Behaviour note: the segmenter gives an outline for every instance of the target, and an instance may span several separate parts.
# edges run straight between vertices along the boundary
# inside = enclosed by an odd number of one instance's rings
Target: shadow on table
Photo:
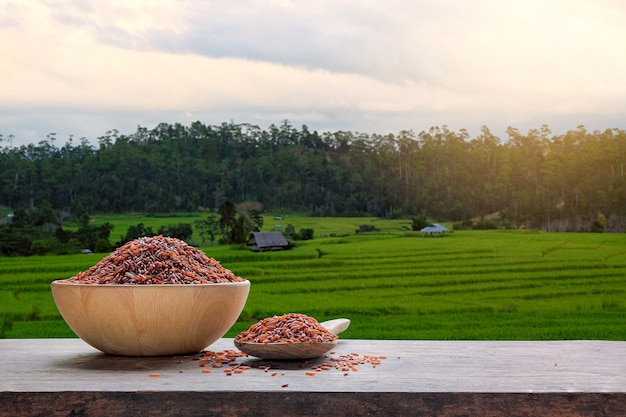
[[[204,358],[202,353],[186,355],[146,357],[135,357],[119,356],[98,352],[83,354],[57,362],[56,365],[60,368],[71,368],[81,370],[120,371],[144,371],[157,369],[162,370],[177,370],[184,371],[197,369]],[[261,369],[266,368],[274,370],[293,370],[304,369],[328,362],[328,358],[324,357],[307,360],[267,360],[249,356],[239,358],[229,364],[222,364],[223,368],[233,365],[243,365]],[[213,363],[208,363],[206,367],[211,368]]]

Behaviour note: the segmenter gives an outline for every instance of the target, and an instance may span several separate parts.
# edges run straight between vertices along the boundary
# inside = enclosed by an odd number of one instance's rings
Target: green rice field
[[[419,233],[410,232],[410,222],[364,218],[336,219],[296,217],[282,220],[281,228],[292,222],[297,230],[304,227],[315,229],[316,239],[301,242],[291,251],[254,253],[244,246],[212,246],[200,248],[238,275],[250,280],[252,284],[247,304],[240,318],[227,335],[231,337],[262,318],[289,312],[305,313],[321,320],[347,316],[353,322],[342,338],[385,339],[543,340],[581,339],[626,340],[626,234],[570,234],[529,231],[459,231],[442,238],[423,238]],[[106,254],[16,258],[0,258],[0,338],[75,337],[58,313],[51,296],[49,284],[52,280],[68,278],[94,264]],[[382,231],[354,234],[360,224],[374,224]],[[267,217],[264,229],[275,229],[277,221]],[[184,221],[177,219],[161,219],[166,224]]]

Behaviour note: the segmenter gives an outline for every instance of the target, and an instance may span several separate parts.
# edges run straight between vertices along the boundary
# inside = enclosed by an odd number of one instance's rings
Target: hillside
[[[163,123],[152,129],[139,127],[135,133],[124,135],[114,131],[100,137],[97,147],[85,140],[75,144],[71,139],[60,147],[50,140],[17,148],[5,146],[0,149],[0,204],[11,208],[48,207],[75,215],[83,213],[164,212],[196,211],[201,208],[216,209],[226,198],[235,202],[257,202],[268,212],[294,211],[315,216],[353,216],[370,215],[389,218],[419,214],[442,220],[463,221],[499,211],[501,220],[514,227],[528,227],[559,231],[626,231],[626,177],[625,172],[626,132],[616,129],[588,132],[582,126],[563,135],[552,135],[547,125],[525,134],[509,127],[507,138],[497,138],[485,126],[477,137],[470,137],[464,129],[454,132],[443,126],[420,132],[402,131],[397,134],[364,134],[344,131],[319,133],[302,126],[299,130],[286,121],[266,130],[246,124],[205,125],[197,121],[188,126]]]

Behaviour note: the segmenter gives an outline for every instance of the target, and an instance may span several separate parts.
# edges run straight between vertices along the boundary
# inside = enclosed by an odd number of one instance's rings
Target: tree
[[[254,230],[252,230],[257,232],[262,230],[263,224],[263,219],[262,215],[260,211],[255,209],[251,209],[249,215],[251,220],[254,226]]]
[[[292,224],[288,224],[283,233],[287,239],[294,239],[295,234],[296,236],[296,231],[294,225]]]
[[[107,251],[111,246],[109,242],[110,234],[114,228],[112,224],[107,222],[102,225],[97,226],[93,226],[88,223],[80,227],[73,237],[77,239],[81,244],[82,248],[87,248],[94,252],[103,251]],[[104,243],[106,241],[108,245]]]
[[[430,224],[429,223],[425,215],[421,214],[413,217],[411,227],[413,231],[419,231],[425,227],[426,227]]]
[[[238,214],[235,221],[232,236],[232,243],[243,243],[247,242],[249,235],[253,231],[255,227],[250,218],[242,214]]]
[[[83,137],[77,145],[71,136],[65,145],[59,147],[60,136],[51,133],[42,142],[17,147],[0,145],[0,206],[29,210],[29,227],[52,230],[61,226],[60,210],[70,213],[152,212],[196,211],[201,207],[216,208],[226,201],[257,203],[269,212],[296,211],[318,216],[390,216],[426,213],[435,218],[462,221],[498,212],[508,223],[550,230],[590,230],[598,212],[606,216],[605,231],[623,231],[626,224],[626,131],[618,129],[591,132],[580,126],[562,135],[554,135],[546,125],[523,133],[511,126],[504,141],[497,137],[484,125],[476,138],[470,138],[466,130],[452,131],[446,126],[434,126],[416,135],[411,130],[401,130],[396,134],[368,134],[343,131],[316,133],[303,126],[300,130],[286,121],[264,130],[252,125],[228,123],[212,126],[196,122],[189,125],[161,123],[151,129],[138,126],[137,132],[126,135],[112,129],[99,139],[99,146],[94,147]],[[226,240],[232,241],[237,212],[231,210],[222,220]],[[262,228],[260,213],[249,213],[250,219],[257,230]],[[14,228],[20,223],[20,213],[15,213]]]
[[[237,219],[236,216],[237,215],[235,206],[231,200],[226,200],[220,205],[218,209],[218,213],[220,216],[219,221],[219,225],[220,231],[223,236],[222,241],[227,244],[235,242],[236,224]]]
[[[216,238],[216,236],[219,231],[219,222],[216,215],[213,213],[209,213],[206,219],[202,220],[198,220],[194,223],[201,239],[202,245],[205,245],[206,239],[210,241],[212,246]]]
[[[137,224],[129,226],[125,235],[121,237],[120,241],[115,244],[119,247],[126,243],[141,237],[148,236],[153,236],[155,235],[151,227],[147,227],[142,223]]]
[[[299,232],[299,236],[300,240],[312,240],[314,237],[314,230],[311,228],[301,228]]]
[[[156,234],[187,241],[192,237],[193,231],[191,224],[187,223],[181,223],[177,224],[171,224],[167,226],[161,226]]]

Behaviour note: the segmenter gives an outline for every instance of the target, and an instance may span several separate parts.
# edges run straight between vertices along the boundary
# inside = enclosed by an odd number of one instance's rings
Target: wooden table
[[[548,416],[626,416],[626,342],[590,341],[411,341],[343,340],[329,357],[303,362],[264,361],[251,357],[240,357],[233,363],[242,369],[229,375],[223,371],[231,366],[213,368],[214,361],[202,366],[200,355],[136,358],[111,356],[101,353],[78,339],[0,339],[0,416],[220,416],[254,415],[259,416]],[[335,368],[315,372],[310,368],[325,363],[335,364],[341,355],[352,355],[352,360],[366,356],[387,356],[375,367],[370,363],[353,365],[355,370],[342,371]],[[222,339],[207,348],[214,352],[234,349],[232,339]]]

